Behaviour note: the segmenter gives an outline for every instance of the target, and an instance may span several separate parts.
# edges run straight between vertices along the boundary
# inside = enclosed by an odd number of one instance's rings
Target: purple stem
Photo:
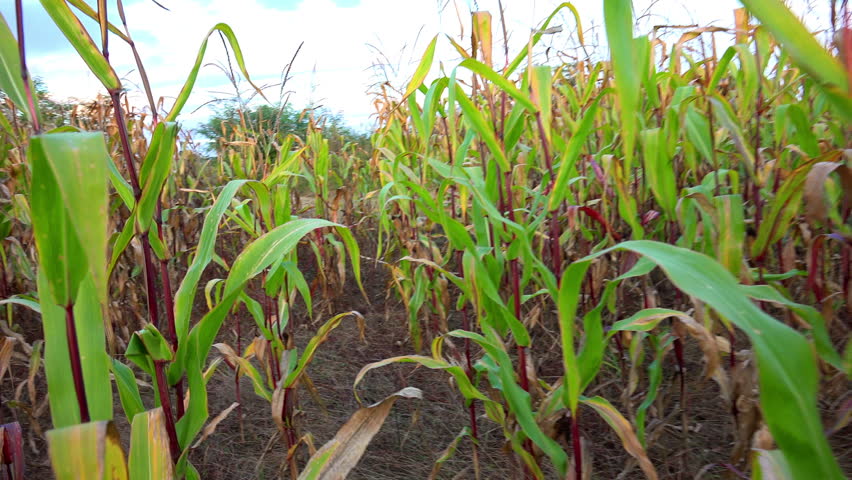
[[[174,419],[172,413],[170,396],[164,370],[165,361],[154,361],[155,374],[159,396],[164,413],[166,426],[169,442],[169,448],[173,462],[177,463],[181,453],[177,437]]]
[[[66,327],[67,343],[71,366],[72,375],[80,413],[81,424],[90,422],[90,416],[85,388],[81,358],[76,330],[75,319],[73,309],[73,303],[69,302],[65,307],[66,317]]]
[[[571,416],[572,446],[573,454],[574,458],[575,476],[578,480],[583,478],[582,475],[582,451],[580,435],[579,420],[579,409]]]
[[[21,74],[29,108],[34,133],[38,136],[41,132],[41,128],[39,120],[36,114],[35,102],[30,85],[30,80],[26,62],[25,47],[25,42],[23,14],[22,0],[16,0],[16,18]]]

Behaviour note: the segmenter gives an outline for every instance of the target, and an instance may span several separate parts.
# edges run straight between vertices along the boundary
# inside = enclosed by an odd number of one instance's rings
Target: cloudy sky
[[[370,126],[373,109],[369,90],[378,82],[386,79],[397,85],[405,85],[430,39],[437,34],[448,34],[464,45],[469,45],[470,11],[485,10],[493,12],[495,45],[502,45],[496,0],[158,0],[170,10],[164,10],[150,0],[125,0],[125,10],[131,34],[136,42],[153,87],[155,98],[164,97],[167,107],[182,86],[208,30],[220,21],[229,24],[237,34],[251,78],[259,85],[277,85],[300,43],[305,42],[293,65],[285,91],[292,92],[289,100],[296,108],[318,103],[343,114],[349,124],[364,129]],[[33,74],[43,79],[54,98],[89,98],[103,89],[35,0],[23,0],[29,66]],[[691,0],[634,0],[636,15],[649,11],[637,27],[637,34],[657,24],[691,24],[731,26],[738,0],[714,0],[708,3]],[[217,98],[234,97],[234,89],[219,66],[228,65],[222,43],[216,35],[212,36],[196,88],[181,118],[188,126],[204,120],[210,113],[209,107],[198,108]],[[512,52],[525,45],[531,31],[561,2],[556,0],[503,0]],[[582,17],[587,45],[605,45],[601,0],[578,0],[574,2]],[[111,61],[128,89],[138,90],[139,78],[129,49],[117,38],[111,41]],[[576,44],[575,21],[566,10],[553,24],[563,25],[563,32],[548,36],[537,51],[540,57]],[[459,58],[446,39],[441,39],[436,57],[449,70]],[[0,11],[14,31],[14,1],[0,2]],[[273,86],[264,91],[272,101],[279,97],[280,87]],[[111,21],[120,25],[117,12],[110,12]],[[95,23],[87,23],[97,40]]]

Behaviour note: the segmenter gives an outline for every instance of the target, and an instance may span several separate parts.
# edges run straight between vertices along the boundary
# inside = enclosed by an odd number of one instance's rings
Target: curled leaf
[[[591,407],[610,425],[621,440],[626,451],[636,459],[648,479],[655,480],[658,478],[656,470],[650,461],[645,450],[639,441],[631,425],[623,415],[617,410],[605,399],[601,397],[594,397],[580,400],[585,404]]]
[[[418,389],[411,387],[407,387],[391,395],[380,402],[371,406],[362,408],[355,412],[331,440],[322,447],[311,457],[305,469],[299,477],[299,480],[315,479],[320,480],[334,480],[345,479],[348,474],[356,465],[374,436],[378,432],[388,415],[393,405],[398,398],[422,398],[422,392]]]
[[[847,204],[852,197],[852,169],[842,163],[830,162],[820,162],[813,165],[806,178],[804,188],[804,207],[806,220],[812,226],[817,222],[824,222],[827,217],[827,207],[825,199],[825,183],[831,173],[836,172],[840,179],[844,194],[844,204]]]

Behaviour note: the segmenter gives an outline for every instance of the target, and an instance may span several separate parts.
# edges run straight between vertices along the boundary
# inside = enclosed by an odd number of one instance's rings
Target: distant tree
[[[324,135],[329,141],[329,147],[332,152],[339,151],[346,144],[354,143],[365,149],[369,148],[370,142],[367,134],[357,132],[346,125],[341,115],[332,113],[326,109],[298,111],[288,104],[254,106],[242,109],[232,103],[217,110],[209,120],[196,129],[199,134],[214,142],[214,149],[218,152],[223,146],[225,142],[245,140],[253,140],[262,148],[277,140],[279,144],[288,135],[294,135],[304,140],[312,121],[314,127],[322,129]]]
[[[42,121],[48,126],[52,128],[56,128],[70,124],[71,113],[74,108],[74,102],[66,101],[58,101],[51,97],[47,85],[39,78],[35,78],[34,83],[35,89],[39,104],[39,109]]]
[[[43,126],[49,129],[69,125],[71,113],[74,107],[74,103],[67,101],[59,101],[51,97],[48,88],[41,78],[35,78],[33,81],[40,116]],[[4,100],[0,109],[7,118],[12,119],[10,109],[5,101],[7,97],[5,93],[0,90],[0,99]],[[15,113],[18,120],[23,122],[25,117],[18,109]]]

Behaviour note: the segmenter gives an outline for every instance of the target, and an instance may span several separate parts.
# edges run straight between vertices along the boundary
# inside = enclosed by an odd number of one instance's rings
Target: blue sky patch
[[[294,10],[305,0],[257,0],[259,4],[269,8],[272,8],[280,10]]]

